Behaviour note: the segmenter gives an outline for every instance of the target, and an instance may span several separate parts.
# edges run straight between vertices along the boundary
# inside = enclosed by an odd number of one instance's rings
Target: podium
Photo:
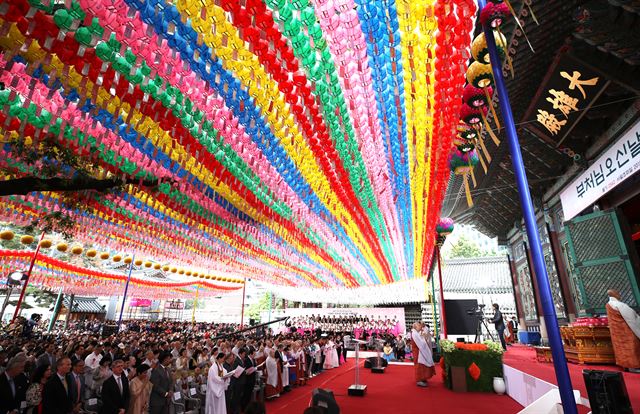
[[[364,396],[366,392],[367,386],[363,384],[360,384],[360,377],[359,352],[359,345],[367,342],[355,339],[352,339],[351,342],[355,349],[355,359],[356,357],[355,366],[355,383],[351,385],[348,389],[348,396]]]

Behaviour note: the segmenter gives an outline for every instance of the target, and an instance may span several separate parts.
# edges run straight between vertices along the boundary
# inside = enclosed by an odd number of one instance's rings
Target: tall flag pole
[[[557,319],[548,276],[543,254],[533,205],[516,129],[507,91],[504,83],[501,60],[497,49],[493,31],[485,24],[483,29],[488,47],[495,85],[497,89],[506,134],[508,139],[510,152],[524,219],[532,255],[534,268],[542,306],[552,354],[555,371],[564,412],[568,414],[577,414],[577,409]],[[486,0],[478,0],[479,12],[486,6]]]
[[[134,263],[134,257],[131,258],[131,261],[129,270],[127,280],[125,287],[124,294],[118,321],[118,328],[117,332],[120,332],[121,323],[122,321],[122,317],[127,297],[127,294],[131,277],[132,272]]]

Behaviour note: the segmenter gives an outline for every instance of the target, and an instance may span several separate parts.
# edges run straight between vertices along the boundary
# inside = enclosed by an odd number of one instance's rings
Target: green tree
[[[485,256],[486,255],[474,241],[468,239],[466,236],[462,235],[456,242],[457,243],[452,244],[448,252],[448,258],[469,258]]]
[[[271,304],[270,300],[272,296],[268,293],[265,293],[261,299],[257,302],[251,305],[247,308],[246,313],[249,318],[259,319],[261,312],[269,310]],[[281,301],[275,300],[275,306],[271,309],[282,309],[282,305]]]
[[[194,306],[194,299],[189,299],[185,300],[185,305],[184,309],[187,310],[192,310]],[[204,309],[205,307],[205,300],[203,299],[199,299],[196,305],[196,309]]]
[[[48,307],[52,306],[55,302],[57,298],[57,294],[49,291],[29,286],[26,291],[26,296],[30,296],[33,297],[36,304],[41,307]]]

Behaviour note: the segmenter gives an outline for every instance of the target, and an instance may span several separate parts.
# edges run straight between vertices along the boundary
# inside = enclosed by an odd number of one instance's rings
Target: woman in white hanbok
[[[228,387],[229,383],[229,378],[224,378],[227,372],[223,365],[225,357],[224,353],[220,352],[216,357],[216,361],[210,368],[208,373],[205,414],[227,414],[226,406],[225,391]]]
[[[325,360],[323,368],[326,369],[330,369],[335,368],[339,366],[337,351],[334,343],[331,338],[330,338],[326,344],[324,350]]]

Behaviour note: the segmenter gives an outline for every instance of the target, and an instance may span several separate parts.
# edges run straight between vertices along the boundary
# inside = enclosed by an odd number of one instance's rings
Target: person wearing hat
[[[136,369],[137,375],[129,382],[129,387],[131,399],[127,413],[132,414],[143,414],[148,412],[150,396],[153,385],[149,379],[149,365],[145,364],[141,364]]]

